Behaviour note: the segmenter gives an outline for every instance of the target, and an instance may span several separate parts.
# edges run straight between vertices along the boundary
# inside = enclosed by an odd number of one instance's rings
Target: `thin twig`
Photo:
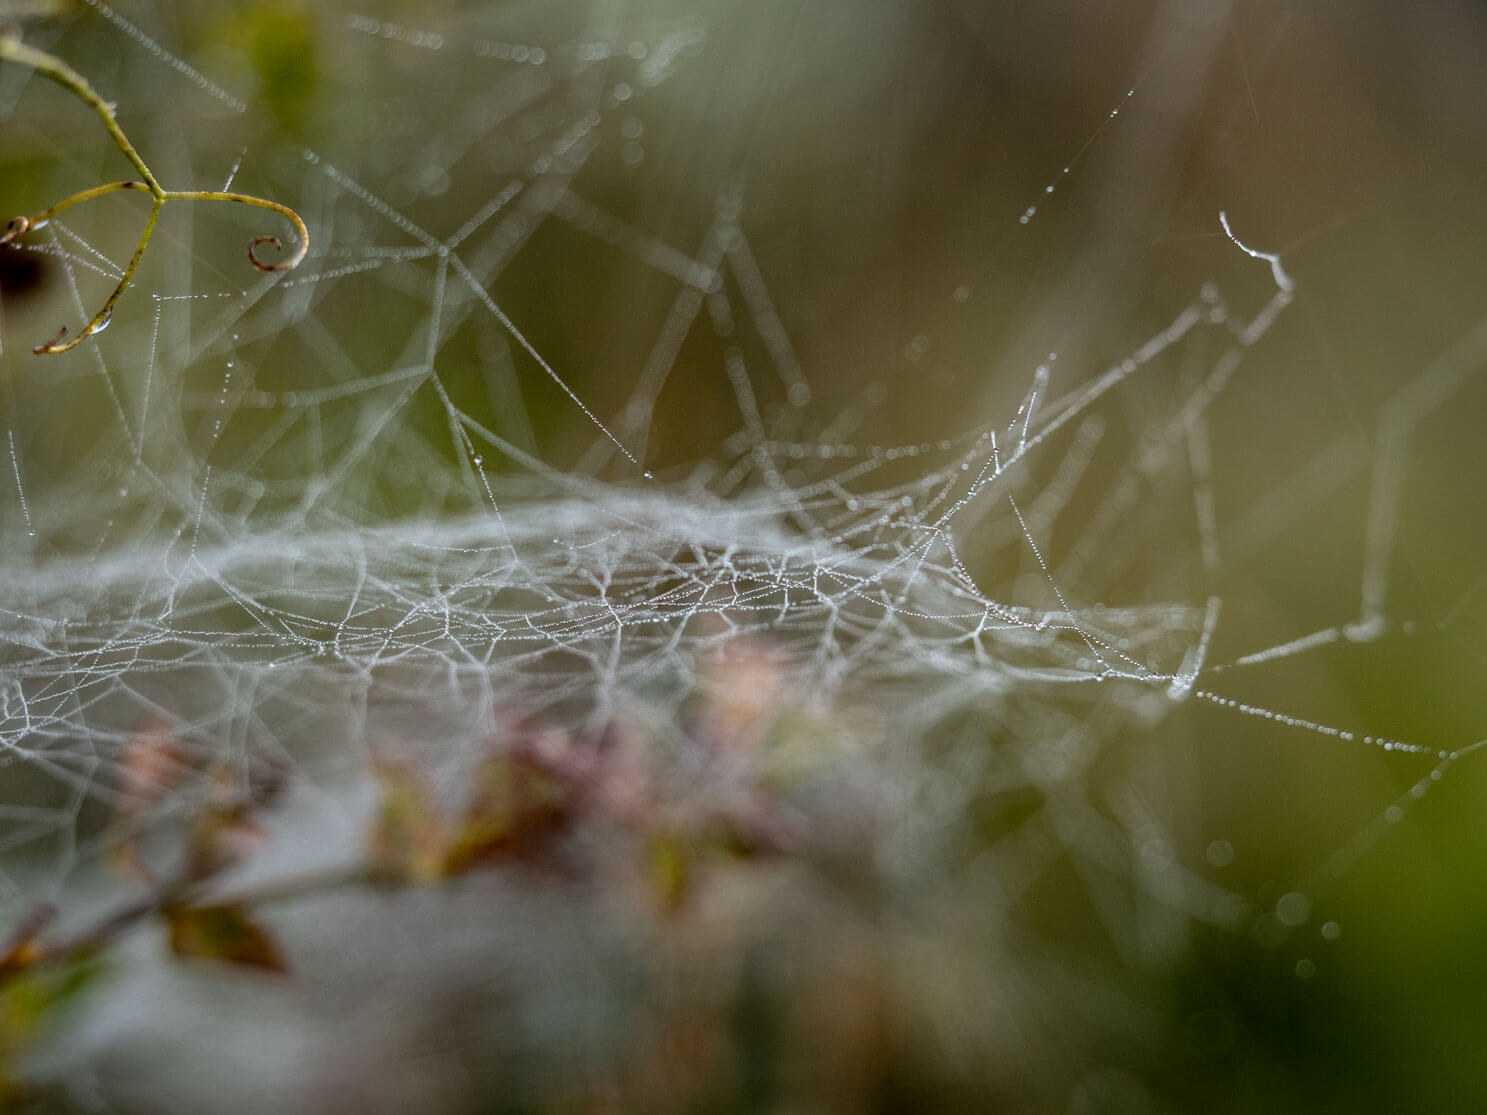
[[[9,979],[39,966],[63,963],[99,952],[143,922],[173,910],[189,910],[199,907],[233,906],[253,909],[356,887],[373,886],[386,880],[385,874],[371,865],[359,863],[275,879],[235,893],[214,896],[209,893],[217,880],[212,876],[192,878],[189,871],[155,892],[127,904],[97,922],[60,939],[42,945],[36,940],[58,911],[51,904],[38,904],[13,931],[8,951],[0,956],[0,988]]]
[[[282,249],[282,242],[275,236],[254,237],[247,252],[251,264],[260,271],[277,272],[293,269],[307,256],[310,235],[301,217],[292,208],[264,198],[225,191],[165,190],[115,121],[115,106],[103,99],[83,77],[58,58],[23,43],[14,33],[0,33],[0,59],[20,63],[67,88],[94,109],[115,143],[143,179],[119,181],[78,192],[33,215],[13,218],[0,240],[0,246],[11,245],[32,230],[39,229],[60,212],[76,204],[119,190],[140,190],[152,195],[151,209],[133,255],[108,299],[80,332],[68,338],[66,326],[51,341],[32,349],[37,355],[63,353],[107,326],[117,303],[131,281],[152,236],[160,211],[168,200],[228,201],[272,210],[292,222],[298,241],[292,253],[284,260],[270,265],[260,261],[255,252],[260,244],[269,243]]]

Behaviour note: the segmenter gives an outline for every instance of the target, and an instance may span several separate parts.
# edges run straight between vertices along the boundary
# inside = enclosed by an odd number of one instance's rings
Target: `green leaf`
[[[202,957],[239,965],[286,973],[288,968],[277,943],[267,931],[253,921],[242,907],[231,905],[188,907],[174,907],[164,911],[170,931],[170,947],[177,955]]]
[[[69,1010],[105,968],[93,953],[85,953],[63,963],[43,964],[19,970],[14,969],[0,988],[0,1111],[19,1110],[28,1096],[26,1087],[12,1072],[13,1060],[28,1044],[65,1023]]]
[[[374,758],[373,771],[381,787],[381,798],[369,841],[369,856],[377,872],[391,880],[424,883],[439,879],[444,873],[446,841],[445,824],[436,795],[422,771],[414,765],[394,757],[382,755]]]
[[[646,847],[646,866],[649,879],[663,905],[669,908],[680,907],[692,890],[694,879],[694,851],[681,834],[666,830],[660,830],[651,834]]]

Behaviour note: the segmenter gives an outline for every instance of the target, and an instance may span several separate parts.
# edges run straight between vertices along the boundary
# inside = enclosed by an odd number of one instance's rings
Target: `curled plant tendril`
[[[0,236],[0,246],[6,246],[17,240],[26,233],[30,226],[29,220],[22,215],[11,219],[4,234]]]
[[[68,333],[68,327],[64,324],[52,339],[44,344],[33,348],[33,353],[38,355],[63,351],[72,345],[63,345]],[[74,344],[82,337],[74,339]],[[98,332],[95,327],[92,332]]]
[[[283,246],[281,240],[275,236],[260,236],[253,239],[248,248],[248,257],[251,263],[256,269],[266,272],[277,272],[291,269],[297,265],[298,259],[293,259],[272,264],[263,263],[256,257],[255,250],[259,244],[269,243],[281,250]]]
[[[289,257],[271,265],[259,260],[255,249],[266,242],[282,250],[282,241],[276,236],[258,236],[248,245],[249,263],[262,272],[290,271],[301,263],[309,250],[309,233],[300,215],[288,206],[264,198],[225,191],[165,190],[116,123],[114,105],[103,100],[85,79],[56,57],[24,44],[14,32],[0,32],[0,59],[26,65],[68,89],[93,108],[116,145],[138,172],[142,180],[117,181],[78,192],[35,214],[12,218],[0,240],[0,247],[16,245],[26,233],[41,228],[58,213],[74,205],[118,190],[140,190],[152,195],[151,210],[133,254],[118,283],[104,304],[79,332],[70,336],[65,325],[51,341],[33,348],[35,355],[63,353],[108,326],[115,306],[130,283],[148,245],[161,209],[168,200],[230,201],[270,210],[281,215],[292,224],[297,240]]]

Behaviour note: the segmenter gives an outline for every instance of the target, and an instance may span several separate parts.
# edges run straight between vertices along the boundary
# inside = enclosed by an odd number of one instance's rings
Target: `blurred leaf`
[[[255,817],[258,807],[276,795],[277,789],[267,793],[249,777],[245,788],[241,777],[231,767],[222,766],[213,772],[209,780],[207,804],[192,819],[189,836],[189,863],[186,874],[193,879],[206,878],[246,858],[266,837],[265,830]]]
[[[111,849],[111,858],[127,875],[138,876],[153,883],[153,875],[142,858],[137,839],[151,810],[189,773],[190,765],[175,727],[163,718],[152,715],[133,731],[125,742],[120,760],[118,795],[113,813],[112,826],[120,841]]]
[[[726,807],[715,810],[710,818],[710,827],[722,849],[734,855],[747,857],[775,854],[786,854],[797,849],[804,837],[804,824],[798,816],[781,808],[762,793],[755,792],[742,797]]]
[[[90,953],[75,958],[65,963],[31,968],[12,975],[0,989],[0,1112],[18,1108],[28,1091],[11,1073],[10,1064],[15,1054],[22,1048],[62,1022],[67,1012],[91,986],[105,968],[96,956]]]
[[[112,824],[118,841],[112,851],[115,862],[152,885],[158,885],[153,871],[145,861],[138,842],[156,808],[189,776],[205,781],[203,805],[191,818],[187,840],[188,857],[187,874],[194,879],[204,878],[244,858],[262,841],[265,832],[255,819],[256,811],[275,802],[288,781],[284,766],[271,760],[254,760],[245,773],[227,762],[204,774],[195,767],[176,727],[159,717],[147,719],[126,741],[121,757],[118,798]]]
[[[741,761],[752,761],[768,736],[770,727],[779,714],[788,679],[785,661],[775,648],[762,640],[744,637],[728,641],[706,660],[704,677],[699,689],[703,697],[694,728],[696,736],[724,754]]]
[[[474,866],[531,855],[568,826],[574,809],[576,786],[565,764],[566,750],[560,747],[546,751],[536,747],[522,746],[486,761],[477,778],[475,789],[449,847],[444,867],[448,874],[457,874]]]
[[[690,893],[693,878],[692,850],[680,834],[666,829],[652,833],[647,845],[647,865],[649,879],[657,895],[667,907],[678,907]]]
[[[369,852],[373,867],[380,873],[392,879],[413,882],[432,882],[444,873],[446,840],[445,825],[436,796],[422,770],[395,756],[379,754],[373,760],[373,773],[380,785],[381,799],[371,834]]]
[[[0,1026],[7,1041],[33,1033],[79,997],[104,969],[95,955],[86,955],[73,961],[34,969],[17,977],[0,992]]]
[[[45,954],[38,938],[48,924],[55,918],[57,911],[55,906],[44,903],[36,906],[20,921],[5,944],[3,953],[0,957],[0,982],[36,963]]]
[[[32,19],[56,18],[70,14],[80,7],[78,0],[0,0],[0,21],[21,21]]]
[[[234,964],[284,973],[289,970],[278,945],[266,930],[251,920],[243,908],[231,905],[183,908],[170,907],[164,912],[170,928],[171,948],[177,955],[203,957]]]
[[[179,784],[190,768],[176,728],[167,720],[158,716],[151,716],[132,732],[125,743],[119,765],[120,775],[118,816],[126,821],[160,799],[166,791]]]

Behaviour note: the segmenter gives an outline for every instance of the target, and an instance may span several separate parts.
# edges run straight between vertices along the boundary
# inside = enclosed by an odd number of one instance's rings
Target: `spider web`
[[[495,724],[528,713],[581,734],[634,722],[685,763],[692,706],[739,648],[767,648],[779,702],[813,723],[814,764],[856,763],[885,792],[909,779],[913,824],[894,854],[908,861],[964,801],[928,754],[968,716],[993,725],[1016,756],[997,777],[1045,795],[1052,856],[1106,868],[1183,915],[1228,926],[1305,921],[1298,911],[1475,746],[1248,697],[1250,683],[1337,648],[1401,636],[1391,592],[1412,498],[1407,480],[1422,431],[1475,388],[1487,351],[1487,322],[1465,323],[1446,347],[1410,354],[1392,385],[1352,393],[1353,421],[1304,431],[1300,454],[1275,453],[1277,472],[1232,448],[1235,429],[1253,428],[1254,389],[1284,407],[1288,326],[1307,310],[1307,270],[1273,254],[1255,214],[1182,213],[1211,281],[1184,283],[1148,308],[1109,304],[1104,337],[1031,315],[976,342],[1000,361],[982,389],[959,382],[935,436],[914,436],[913,383],[941,360],[933,326],[906,331],[895,374],[826,367],[796,349],[798,292],[769,263],[784,259],[768,179],[687,154],[697,136],[674,124],[738,29],[723,10],[601,3],[455,11],[403,21],[355,11],[321,15],[330,84],[356,91],[353,103],[318,105],[313,146],[301,146],[271,84],[254,85],[250,50],[199,49],[192,15],[87,4],[77,19],[27,35],[90,75],[167,188],[233,185],[297,206],[312,230],[311,255],[297,271],[261,277],[240,266],[243,216],[173,203],[108,332],[55,360],[28,355],[62,320],[85,321],[128,257],[138,206],[114,196],[25,239],[60,295],[5,305],[3,348],[9,490],[0,506],[3,600],[0,838],[7,909],[93,886],[128,748],[143,724],[164,723],[206,758],[242,765],[270,756],[334,799],[381,741],[412,739],[446,785],[457,785]],[[1219,709],[1229,730],[1408,764],[1403,790],[1374,797],[1363,834],[1326,850],[1268,906],[1213,882],[1191,849],[1174,853],[1173,804],[1093,770],[1194,703]],[[1218,50],[1220,28],[1197,26],[1158,44],[1134,87],[1102,90],[1109,117],[1024,183],[982,248],[1011,262],[1051,254],[1090,202],[1079,177],[1127,179],[1151,158],[1144,129],[1120,148],[1119,131]],[[9,158],[30,161],[17,212],[116,175],[117,156],[78,106],[8,64],[0,73]],[[1243,581],[1225,577],[1343,492],[1358,542],[1320,554],[1357,603],[1309,625],[1304,607],[1257,639]],[[1111,283],[1114,249],[1093,250],[1065,282],[1038,275],[1036,301],[1053,317]],[[1086,882],[1112,937],[1139,916]],[[977,283],[941,279],[940,305],[977,307]],[[158,803],[163,816],[190,809],[190,784]],[[724,122],[739,103],[720,94],[701,113]]]

